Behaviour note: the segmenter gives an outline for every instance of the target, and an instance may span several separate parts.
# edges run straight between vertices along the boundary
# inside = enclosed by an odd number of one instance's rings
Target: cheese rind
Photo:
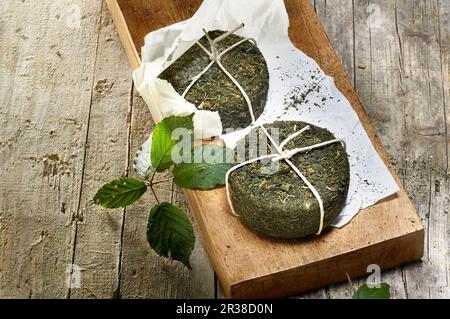
[[[244,128],[250,125],[252,121],[247,103],[239,90],[227,75],[215,64],[193,85],[185,97],[187,101],[195,105],[200,109],[219,112],[224,130]],[[269,86],[269,74],[266,62],[258,47],[250,41],[246,41],[223,55],[221,62],[228,72],[234,77],[250,98],[256,119],[261,115],[265,107]],[[159,78],[169,81],[181,96],[192,81],[211,61],[201,47],[195,44],[160,74]],[[243,39],[242,37],[232,34],[217,44],[219,53]],[[212,31],[208,33],[213,40],[225,32],[223,31]],[[199,41],[204,47],[209,49],[208,40],[204,37]]]
[[[313,195],[311,191],[294,171],[285,161],[280,161],[278,169],[274,172],[268,171],[269,163],[258,161],[238,169],[230,174],[229,180],[233,207],[245,225],[262,234],[280,238],[297,238],[312,235],[318,232],[320,221],[320,211],[317,199]],[[335,220],[342,210],[345,204],[349,185],[349,163],[347,154],[341,143],[335,143],[328,146],[295,155],[290,159],[294,164],[317,190],[323,202],[325,211],[324,222],[324,228],[328,226]],[[286,145],[285,149],[308,146],[335,139],[328,130],[311,125],[311,128],[292,140]],[[279,142],[308,124],[302,122],[277,122],[265,126],[272,135],[278,128]],[[248,150],[250,144],[248,136],[242,141]],[[259,134],[260,129],[256,128],[251,132]],[[271,154],[270,147],[267,153]]]

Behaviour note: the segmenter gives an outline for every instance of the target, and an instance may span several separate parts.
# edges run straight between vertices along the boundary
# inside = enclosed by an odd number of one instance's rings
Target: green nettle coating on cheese
[[[280,161],[279,170],[271,174],[261,168],[270,166],[267,161],[263,163],[259,161],[238,169],[231,174],[229,180],[232,200],[235,211],[247,226],[262,234],[286,239],[303,237],[317,233],[320,220],[320,212],[318,202],[310,190],[299,177],[285,161]],[[291,160],[318,191],[323,201],[325,211],[324,228],[328,226],[335,220],[342,210],[346,201],[349,184],[349,166],[348,157],[341,143],[336,143],[325,147],[294,155]],[[316,144],[334,139],[334,137],[328,130],[311,125],[311,129],[289,142],[284,149],[292,149]],[[279,142],[308,124],[301,122],[276,122],[265,126],[270,133],[271,128],[279,128]],[[244,141],[248,150],[249,141],[247,136]],[[273,154],[269,149],[267,154]]]
[[[243,128],[251,124],[251,119],[247,105],[240,91],[215,63],[209,71],[197,81],[186,96],[186,100],[194,104],[198,107],[203,103],[201,109],[213,111],[218,111],[224,128]],[[245,90],[251,101],[256,118],[260,116],[264,109],[266,102],[269,85],[269,75],[267,65],[261,52],[253,43],[246,41],[224,55],[221,60],[223,65]],[[211,61],[205,52],[198,45],[194,45],[163,72],[158,77],[169,81],[178,93],[182,94],[195,76],[199,74]],[[219,53],[244,38],[236,35],[231,35],[217,44]],[[209,36],[214,39],[224,33],[223,31],[210,31]],[[204,36],[200,41],[205,47],[209,48],[208,40]]]

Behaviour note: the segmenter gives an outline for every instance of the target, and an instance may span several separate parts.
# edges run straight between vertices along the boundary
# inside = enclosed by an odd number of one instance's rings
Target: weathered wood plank
[[[440,1],[438,2],[440,6],[439,9],[440,39],[441,61],[442,85],[446,123],[446,136],[447,142],[446,146],[447,166],[447,175],[446,173],[447,184],[446,193],[445,193],[445,189],[440,191],[444,193],[443,194],[450,194],[450,138],[450,68],[449,64],[450,56],[450,1]],[[447,216],[447,261],[450,261],[450,218],[448,217],[450,204],[450,196],[446,196],[447,203],[444,207],[444,212]],[[447,262],[447,279],[450,278],[450,262]]]
[[[125,222],[123,232],[123,242],[121,267],[120,298],[214,298],[214,273],[210,262],[204,248],[195,223],[193,223],[196,236],[196,244],[191,257],[192,270],[189,270],[180,263],[167,260],[156,255],[150,248],[146,239],[146,231],[147,221],[150,209],[156,202],[149,191],[143,199],[126,209]],[[148,108],[139,96],[134,92],[132,108],[133,108],[131,126],[132,124],[130,163],[131,163],[135,153],[149,135],[154,126]],[[184,198],[171,182],[158,184],[156,192],[160,201],[169,201],[188,212],[189,210]],[[171,174],[158,174],[154,180],[164,180],[170,178]],[[131,164],[128,170],[130,177],[134,175]]]
[[[383,114],[386,109],[390,110],[387,121],[397,120],[399,122],[409,115],[393,107],[393,99],[387,104],[382,102],[388,95],[383,95],[383,90],[373,89],[374,82],[390,85],[392,90],[398,89],[402,90],[401,78],[394,72],[402,73],[401,63],[411,63],[411,55],[407,56],[403,55],[400,39],[398,33],[398,23],[397,16],[399,8],[382,6],[386,2],[355,2],[355,15],[349,15],[348,12],[342,12],[345,8],[349,11],[351,1],[328,2],[315,0],[316,8],[329,36],[338,52],[350,77],[355,73],[355,84],[365,104],[366,111],[370,114]],[[434,248],[434,258],[439,259],[440,269],[435,269],[436,275],[441,278],[441,285],[436,278],[432,284],[442,297],[448,296],[448,283],[444,282],[448,268],[448,228],[444,215],[448,215],[449,199],[448,177],[442,177],[434,181],[434,187],[430,197],[430,210],[441,211],[440,218],[434,224],[436,237],[433,242]],[[441,0],[440,13],[436,16],[440,19],[440,45],[442,63],[443,111],[437,114],[435,120],[447,118],[446,123],[448,128],[448,78],[449,26],[450,5]],[[416,267],[423,268],[417,265],[406,265],[404,273],[398,268],[383,272],[382,280],[391,284],[391,290],[393,298],[402,298],[406,297],[405,285],[409,285],[409,291],[427,281],[424,274],[416,273],[412,276],[406,275]],[[367,60],[372,68],[374,64],[390,58],[395,62],[396,54],[398,58],[398,64],[391,74],[395,83],[381,79],[371,72],[370,81],[366,81]],[[385,56],[373,47],[377,40],[371,38],[378,33],[381,37],[387,30],[391,30],[386,38],[397,40],[398,48],[391,47],[392,52]],[[391,145],[405,143],[404,130],[399,133],[383,130],[383,126],[375,123],[375,128],[379,131],[382,140],[390,141]],[[397,170],[402,179],[406,181],[406,169],[402,169],[405,162],[402,148],[388,151],[394,163],[398,163]],[[329,296],[333,298],[347,298],[351,296],[352,291],[348,284],[330,286]],[[348,57],[353,55],[353,50],[349,51],[354,35],[360,41],[358,46],[355,42],[355,50],[359,56],[354,56],[354,61]],[[448,132],[447,134],[446,159],[440,161],[441,165],[433,165],[434,168],[448,166]],[[301,297],[328,297],[322,289]],[[353,34],[353,27],[349,28],[351,16],[358,31]],[[414,104],[414,112],[421,113],[420,104]],[[402,11],[406,13],[410,11],[409,4],[404,4]],[[427,16],[424,24],[430,23],[433,17]],[[369,103],[374,99],[381,99],[381,103]],[[362,284],[364,280],[356,280],[354,286]],[[395,102],[402,110],[402,101]],[[378,60],[372,58],[372,51],[377,56]],[[419,297],[420,295],[411,293],[410,297]],[[383,46],[385,42],[381,40],[378,45]],[[433,51],[438,54],[438,49],[434,46]],[[342,25],[346,25],[348,29],[342,30]],[[432,34],[438,35],[439,31],[435,30]],[[427,44],[426,39],[421,39],[422,43]],[[391,11],[389,16],[383,11]],[[420,167],[416,167],[414,171],[420,171]],[[429,182],[425,182],[425,186],[430,186]],[[341,20],[340,24],[333,23]],[[435,82],[439,88],[439,81]],[[392,117],[393,110],[396,116]],[[428,217],[424,216],[424,222]],[[364,54],[368,55],[368,60]]]
[[[99,129],[108,119],[123,126],[128,112],[129,76],[125,62],[109,25],[101,26],[99,35],[99,2],[79,3],[82,15],[81,29],[68,27],[65,7],[50,4],[3,1],[0,10],[2,29],[0,36],[0,198],[0,275],[0,297],[63,297],[67,295],[66,270],[72,259],[75,229],[74,224],[79,220],[75,262],[84,265],[81,290],[72,289],[71,297],[212,297],[214,292],[213,274],[198,239],[193,259],[195,273],[179,270],[173,263],[161,260],[150,251],[145,240],[145,227],[150,197],[126,211],[124,245],[120,246],[120,230],[113,229],[121,224],[122,213],[95,209],[87,205],[87,201],[101,183],[126,171],[126,134],[121,134],[114,146],[111,140],[100,141],[106,134]],[[316,6],[329,35],[373,122],[429,231],[426,257],[423,263],[404,267],[403,275],[409,297],[449,297],[447,278],[450,254],[448,240],[450,233],[448,214],[449,201],[448,156],[449,91],[450,3],[443,0],[397,3],[397,8],[392,11],[393,2],[379,1],[354,1],[355,21],[355,56],[348,31],[350,0],[328,1],[316,0]],[[149,130],[145,125],[145,119],[149,119],[145,106],[134,95],[133,110],[142,110],[133,116],[133,121],[143,121],[133,126],[131,157]],[[403,297],[401,277],[397,269],[383,273],[383,280],[392,284],[390,277],[395,277],[394,297]],[[350,297],[351,291],[347,284],[330,287],[331,297]],[[89,105],[91,113],[83,188],[80,202],[84,147],[86,141]],[[301,297],[329,297],[325,288]],[[91,92],[93,87],[106,92],[112,81],[116,84],[105,94],[94,91],[91,105]],[[377,21],[388,19],[387,26],[377,30]],[[107,104],[120,106],[106,114]],[[122,249],[122,270],[118,272],[120,249]],[[94,245],[104,248],[105,254],[94,251]],[[104,242],[99,241],[96,232],[101,232]],[[397,12],[397,20],[392,20],[392,12]],[[96,166],[102,173],[94,175]]]
[[[97,190],[106,182],[125,175],[127,170],[130,117],[129,111],[131,100],[131,69],[126,63],[126,57],[105,3],[102,8],[101,21],[98,37],[98,46],[95,56],[95,69],[90,109],[89,128],[86,145],[85,164],[82,178],[82,191],[80,199],[80,207],[76,232],[75,247],[73,258],[74,264],[81,268],[80,286],[71,289],[70,298],[116,298],[119,285],[119,274],[123,216],[123,209],[107,210],[90,203]]]
[[[347,75],[351,82],[354,83],[354,34],[354,25],[353,2],[352,0],[337,0],[333,1],[321,0],[314,0],[316,11],[326,32],[336,51],[347,73]]]
[[[1,27],[0,38],[0,152],[0,273],[0,297],[38,298],[51,297],[63,298],[68,295],[66,269],[71,264],[74,229],[77,214],[83,166],[83,156],[93,77],[95,55],[99,22],[100,3],[96,1],[78,2],[80,12],[79,21],[75,11],[68,11],[67,2],[8,1],[0,6]]]
[[[351,82],[354,83],[354,54],[353,9],[352,1],[346,0],[331,1],[321,0],[314,0],[313,2],[317,13],[326,32],[328,37],[332,43],[342,63]],[[346,285],[345,283],[340,285],[333,285],[324,289],[320,289],[304,295],[300,296],[302,298],[310,298],[312,299],[336,297],[330,294],[330,288],[336,290],[336,287],[342,287],[341,290],[345,290]],[[335,22],[339,20],[339,24]]]
[[[373,80],[367,82],[365,76],[359,77],[356,75],[367,69],[366,62],[363,57],[365,53],[370,56],[370,46],[362,46],[356,44],[368,41],[370,28],[374,27],[370,24],[378,23],[376,19],[380,18],[380,13],[376,10],[376,16],[372,16],[374,10],[378,9],[376,5],[371,4],[366,1],[355,2],[350,0],[331,1],[316,0],[316,9],[327,32],[327,34],[341,59],[349,77],[353,81],[355,88],[359,91],[370,91],[370,86]],[[405,292],[403,284],[401,271],[398,267],[397,269],[384,271],[382,275],[382,280],[389,283],[392,287],[391,291],[394,298],[401,298],[405,296]],[[332,298],[347,298],[352,296],[352,288],[349,283],[329,286],[329,296]],[[374,106],[362,98],[365,109],[369,114]],[[353,280],[353,288],[365,283],[365,278]],[[387,22],[383,28],[389,29],[389,22],[391,27],[395,25],[393,20]],[[378,130],[376,121],[373,126]],[[385,10],[389,10],[389,6],[384,6]],[[376,77],[373,81],[379,81]],[[355,30],[356,25],[359,31]],[[360,52],[365,49],[366,52]],[[376,90],[374,94],[379,93]]]
[[[361,66],[355,69],[355,81],[357,90],[373,123],[391,158],[408,189],[409,193],[422,217],[422,221],[428,225],[428,239],[433,241],[434,251],[434,262],[427,262],[405,266],[403,274],[404,287],[400,283],[401,274],[396,269],[383,274],[383,280],[393,285],[393,297],[442,297],[448,295],[446,278],[447,234],[447,225],[444,207],[448,207],[448,199],[441,190],[436,192],[436,185],[444,185],[443,189],[448,189],[448,180],[441,172],[436,178],[432,178],[434,170],[445,171],[448,162],[445,117],[446,111],[445,94],[439,94],[442,82],[438,78],[441,74],[440,69],[438,40],[439,30],[439,16],[437,3],[430,5],[420,1],[414,4],[415,10],[411,10],[411,3],[371,1],[355,1],[355,64]],[[339,287],[336,295],[340,297],[348,297],[350,293],[343,288],[341,295]],[[430,229],[432,214],[437,214],[434,229]],[[431,104],[433,108],[424,111],[422,106]],[[434,273],[431,284],[429,272]],[[438,160],[427,160],[430,156]],[[333,297],[333,287],[329,289]],[[430,71],[430,57],[432,66]]]

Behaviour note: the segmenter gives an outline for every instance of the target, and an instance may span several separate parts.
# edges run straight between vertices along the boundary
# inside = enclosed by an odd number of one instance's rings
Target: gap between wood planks
[[[213,297],[213,288],[214,284],[212,270],[197,231],[197,244],[192,256],[194,270],[190,271],[179,265],[161,258],[151,251],[146,241],[146,220],[153,200],[148,197],[123,210],[109,211],[91,207],[87,211],[89,222],[77,224],[76,239],[74,244],[73,263],[83,268],[82,287],[70,289],[69,298],[88,298],[92,297],[103,298],[152,298],[156,297],[175,298],[190,296],[195,297]],[[121,64],[125,59],[118,60],[106,55],[119,51],[124,58],[122,46],[115,32],[112,42],[105,39],[106,35],[115,31],[108,13],[103,6],[99,35],[96,51],[96,64],[92,90],[96,95],[91,100],[90,108],[96,110],[89,114],[89,124],[93,129],[88,132],[86,141],[87,149],[83,174],[83,188],[81,192],[79,207],[83,208],[85,203],[101,185],[101,181],[118,177],[118,166],[125,162],[125,170],[120,172],[133,176],[131,161],[136,151],[148,136],[152,126],[147,108],[140,99],[136,99],[130,77],[131,73],[127,63],[123,62],[123,68],[115,66]],[[102,117],[110,118],[104,104],[108,102],[108,96],[103,96],[95,91],[102,78],[106,76],[121,76],[129,82],[128,92],[126,128],[120,117],[125,114],[124,109],[119,103],[124,99],[116,99],[113,104],[119,111],[117,119],[109,118],[117,122],[113,128],[123,128],[123,132],[117,144],[126,144],[125,159],[119,156],[107,156],[108,161],[107,166],[111,168],[111,174],[94,170],[99,166],[96,162],[102,159],[102,151],[107,155],[109,150],[98,146],[102,138],[107,140],[109,127],[104,131],[99,131],[103,124]],[[107,220],[105,215],[111,215],[114,223],[120,227],[116,230],[107,230],[111,225],[102,226]],[[173,190],[167,200],[177,201],[177,205],[186,206],[182,199],[175,196],[178,192]],[[117,83],[116,79],[114,94],[118,96],[125,86]],[[115,75],[107,70],[113,67],[119,68]],[[162,199],[167,199],[167,193],[162,193],[158,196]],[[113,48],[106,46],[106,42],[115,44]],[[93,180],[92,175],[103,174]],[[119,148],[116,144],[110,153]],[[98,240],[105,241],[99,245]],[[136,112],[134,107],[136,102],[137,106]],[[174,184],[168,185],[172,189]],[[210,277],[210,284],[206,283]]]
[[[1,42],[1,110],[2,131],[0,147],[2,160],[1,215],[0,239],[2,248],[0,252],[0,295],[6,297],[36,298],[49,297],[66,297],[65,272],[67,264],[71,262],[70,253],[73,244],[73,216],[76,216],[80,188],[85,129],[84,124],[87,118],[93,62],[92,57],[96,35],[96,14],[100,9],[97,3],[86,3],[86,12],[93,12],[92,16],[80,16],[82,28],[71,28],[63,17],[57,15],[60,11],[56,4],[7,1],[0,7],[5,28],[0,34]],[[79,54],[73,54],[73,48],[84,48]],[[3,145],[3,136],[11,136],[7,143]],[[73,87],[78,88],[75,95]]]

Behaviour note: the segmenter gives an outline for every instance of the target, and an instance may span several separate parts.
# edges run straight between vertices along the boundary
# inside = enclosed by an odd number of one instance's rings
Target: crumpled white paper
[[[158,112],[151,90],[154,81],[157,75],[180,56],[203,35],[202,29],[213,30],[229,30],[244,22],[246,27],[236,34],[255,39],[268,64],[270,79],[270,86],[266,108],[262,116],[258,119],[257,123],[268,123],[278,120],[295,120],[304,121],[328,129],[338,138],[345,140],[350,163],[350,183],[346,206],[333,226],[341,227],[348,223],[359,211],[398,191],[398,186],[373,146],[350,103],[337,89],[332,78],[325,75],[316,62],[294,47],[288,37],[288,17],[283,0],[269,0],[247,1],[223,0],[224,1],[205,0],[199,9],[191,19],[156,31],[147,35],[142,53],[143,66],[133,74],[137,88],[153,112]],[[249,128],[222,136],[229,147],[233,147],[251,128]]]

